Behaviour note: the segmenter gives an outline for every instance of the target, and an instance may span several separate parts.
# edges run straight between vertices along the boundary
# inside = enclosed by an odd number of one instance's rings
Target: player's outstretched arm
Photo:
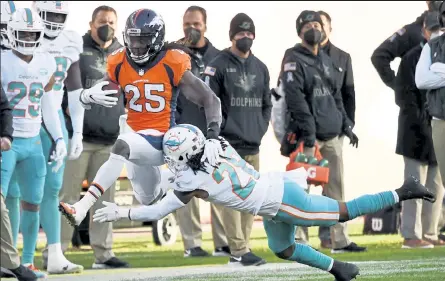
[[[179,84],[179,88],[186,98],[198,105],[204,108],[207,121],[207,133],[206,135],[207,139],[203,156],[201,161],[208,161],[210,165],[215,166],[219,161],[219,157],[222,153],[222,149],[220,143],[217,139],[220,132],[220,127],[222,122],[221,101],[207,84],[195,76],[190,71],[186,71],[183,76]]]
[[[192,199],[194,195],[193,191],[187,193],[172,191],[173,192],[168,192],[166,196],[156,204],[148,206],[144,206],[135,208],[123,208],[118,206],[114,203],[106,202],[102,202],[106,207],[97,210],[93,216],[93,221],[102,223],[107,222],[117,221],[121,219],[127,219],[135,221],[154,221],[159,220],[178,209],[184,206]]]
[[[208,125],[208,134],[210,132],[216,138],[219,134],[222,121],[221,104],[220,100],[211,89],[210,87],[197,77],[193,75],[191,71],[186,71],[183,76],[179,84],[180,92],[188,99],[194,103],[204,108],[207,121]]]
[[[107,74],[102,79],[97,81],[92,87],[88,89],[84,89],[81,93],[79,99],[82,105],[86,110],[91,109],[90,103],[93,103],[101,105],[105,107],[112,107],[117,104],[118,98],[113,96],[108,95],[115,95],[118,93],[118,89],[104,90],[102,88],[107,85],[112,81]]]

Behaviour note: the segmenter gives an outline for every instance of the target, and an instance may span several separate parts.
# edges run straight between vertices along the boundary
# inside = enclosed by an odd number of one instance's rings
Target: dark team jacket
[[[90,143],[109,145],[113,144],[116,140],[119,134],[119,117],[125,113],[124,96],[122,93],[116,106],[108,108],[95,104],[91,104],[91,109],[85,110],[83,132],[83,140]],[[97,81],[103,78],[106,72],[107,56],[123,46],[114,37],[112,44],[106,49],[101,48],[92,38],[89,31],[83,36],[84,48],[79,60],[81,73],[81,77],[83,88],[88,89],[92,87]],[[71,137],[72,131],[71,121],[67,115],[67,129]]]
[[[406,25],[397,31],[380,45],[373,53],[371,57],[371,61],[382,80],[386,85],[394,90],[395,88],[395,72],[391,69],[390,64],[396,57],[403,57],[406,53],[419,44],[426,41],[422,34],[423,22],[427,12],[426,10],[422,15],[417,18],[413,23]]]
[[[432,130],[430,122],[431,118],[428,114],[425,106],[426,100],[426,90],[420,90],[416,87],[415,80],[415,74],[416,66],[422,52],[423,42],[408,52],[402,59],[400,63],[395,85],[396,103],[400,108],[398,120],[398,128],[396,152],[397,154],[432,165],[437,164],[435,155],[432,137]]]
[[[0,117],[1,127],[0,136],[1,138],[5,137],[9,139],[10,139],[11,143],[13,139],[13,130],[12,121],[13,117],[12,114],[12,110],[10,106],[5,92],[4,91],[3,87],[0,86],[1,95],[0,102]],[[1,156],[1,150],[0,152],[0,158]]]
[[[267,130],[270,119],[272,106],[269,84],[270,80],[269,72],[265,64],[251,53],[244,61],[232,53],[229,49],[225,49],[218,54],[207,66],[204,73],[204,80],[221,100],[223,120],[220,135],[227,139],[230,144],[234,147],[241,156],[252,155],[257,154],[263,137]]]
[[[352,66],[352,62],[350,54],[340,49],[333,44],[329,40],[326,45],[322,48],[330,57],[333,63],[335,70],[335,79],[337,83],[337,88],[340,89],[343,101],[344,108],[349,119],[355,124],[355,111],[356,107],[355,96],[355,90],[353,72]]]
[[[201,107],[188,100],[186,97],[179,92],[176,111],[176,116],[175,114],[177,124],[191,124],[197,126],[205,135],[207,131],[207,123],[204,108]],[[203,73],[207,65],[220,51],[213,46],[210,41],[206,37],[207,48],[203,56],[197,53],[191,53],[191,59],[192,73],[199,78],[203,79]]]
[[[283,61],[280,76],[280,81],[283,85],[288,111],[290,115],[288,130],[296,133],[299,139],[317,139],[323,141],[328,140],[340,135],[348,127],[354,125],[347,116],[344,108],[341,93],[337,86],[335,71],[331,58],[324,51],[320,50],[317,56],[313,55],[308,49],[304,48],[300,43],[294,47],[286,50]]]

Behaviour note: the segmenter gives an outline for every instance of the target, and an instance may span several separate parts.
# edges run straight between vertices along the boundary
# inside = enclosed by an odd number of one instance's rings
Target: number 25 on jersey
[[[143,112],[157,113],[163,111],[166,106],[166,101],[164,97],[154,93],[163,93],[165,90],[164,84],[144,84],[144,95],[142,98],[139,88],[131,84],[127,84],[124,89],[125,93],[132,93],[133,95],[129,102],[129,108],[134,111],[142,113]]]

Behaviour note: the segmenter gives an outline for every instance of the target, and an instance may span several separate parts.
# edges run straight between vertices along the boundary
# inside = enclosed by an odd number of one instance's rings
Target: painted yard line
[[[210,266],[197,266],[166,268],[144,269],[103,270],[88,270],[81,274],[77,275],[68,275],[48,276],[51,281],[106,281],[139,280],[173,280],[178,278],[185,279],[194,278],[192,279],[205,278],[200,280],[208,280],[231,276],[238,281],[241,281],[237,278],[248,278],[245,280],[259,280],[258,277],[263,276],[268,280],[274,280],[278,275],[282,278],[295,276],[304,277],[309,280],[315,277],[320,278],[328,276],[321,271],[307,266],[295,263],[272,263],[257,267],[236,267],[216,265]],[[362,276],[383,275],[404,272],[424,272],[445,270],[445,258],[443,259],[433,259],[394,261],[380,261],[358,262],[354,263],[360,267]]]

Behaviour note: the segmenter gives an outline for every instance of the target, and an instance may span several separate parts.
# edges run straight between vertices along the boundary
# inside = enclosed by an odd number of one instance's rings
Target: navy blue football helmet
[[[164,45],[165,39],[165,24],[161,16],[153,10],[147,9],[139,9],[130,15],[127,20],[123,36],[124,38],[124,43],[131,60],[138,64],[144,64],[157,54]]]

